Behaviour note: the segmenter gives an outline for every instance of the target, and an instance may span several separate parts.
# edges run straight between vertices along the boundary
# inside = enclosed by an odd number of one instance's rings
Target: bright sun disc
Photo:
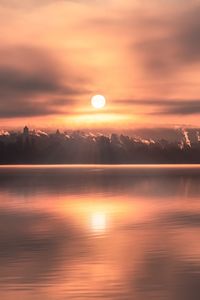
[[[100,95],[96,95],[92,97],[91,102],[93,107],[97,109],[100,109],[104,107],[106,103],[106,100],[104,96]]]

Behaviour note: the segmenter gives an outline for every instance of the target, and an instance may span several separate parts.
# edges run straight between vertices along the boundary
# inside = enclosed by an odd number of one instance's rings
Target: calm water
[[[51,300],[74,299],[141,300],[171,299],[176,300],[200,300],[200,167],[152,167],[124,167],[85,166],[69,167],[38,167],[0,167],[0,300]]]

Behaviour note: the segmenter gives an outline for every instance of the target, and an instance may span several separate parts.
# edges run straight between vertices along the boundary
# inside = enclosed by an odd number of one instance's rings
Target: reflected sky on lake
[[[4,167],[0,169],[0,300],[28,300],[91,299],[130,300],[162,299],[177,300],[200,300],[200,242],[199,238],[200,230],[200,168],[168,167],[159,168],[151,167],[101,167],[97,166],[73,167],[41,167]]]

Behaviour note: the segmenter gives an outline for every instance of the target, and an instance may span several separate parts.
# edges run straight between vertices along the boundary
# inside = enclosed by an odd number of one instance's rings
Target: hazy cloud
[[[170,115],[193,115],[200,114],[200,101],[192,102],[194,101],[187,101],[189,102],[184,102],[177,104],[179,103],[172,105],[166,106],[166,108],[159,112],[159,114]]]
[[[59,113],[58,107],[64,107],[67,105],[72,105],[75,101],[76,96],[86,93],[86,89],[83,85],[86,83],[81,79],[77,78],[73,75],[70,74],[70,70],[68,70],[67,74],[61,71],[61,67],[57,61],[50,55],[42,49],[32,49],[21,47],[23,48],[18,48],[8,49],[5,56],[5,48],[0,53],[1,54],[0,65],[0,117],[6,118],[11,117],[19,117],[54,114]]]
[[[180,8],[176,15],[173,11],[170,15],[167,13],[163,16],[156,15],[150,18],[148,15],[140,20],[141,23],[139,29],[140,35],[137,41],[132,46],[133,51],[136,51],[141,59],[141,63],[145,66],[146,69],[152,73],[156,73],[159,75],[163,75],[169,73],[175,73],[180,72],[180,68],[192,64],[200,64],[200,42],[199,35],[200,21],[199,17],[200,11],[200,6],[193,5],[184,10]],[[164,17],[164,21],[160,19]]]
[[[120,104],[128,106],[142,106],[151,107],[151,106],[156,108],[156,111],[152,114],[181,115],[200,114],[200,100],[198,99],[193,100],[185,99],[184,100],[178,99],[172,99],[168,100],[162,99],[164,100],[154,99],[156,100],[150,99],[139,99],[141,100],[135,99],[121,99],[116,101],[116,104]]]
[[[10,7],[16,9],[30,9],[40,7],[51,4],[62,3],[66,2],[85,3],[92,3],[92,1],[90,0],[41,0],[43,1],[37,0],[1,0],[0,3],[0,7]],[[96,0],[95,2],[97,2]]]

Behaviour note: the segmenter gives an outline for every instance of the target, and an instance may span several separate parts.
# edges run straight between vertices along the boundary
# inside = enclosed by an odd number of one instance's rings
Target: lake
[[[90,299],[125,300],[200,300],[200,166],[105,166],[95,165],[75,166],[0,166],[0,300],[86,300]]]

